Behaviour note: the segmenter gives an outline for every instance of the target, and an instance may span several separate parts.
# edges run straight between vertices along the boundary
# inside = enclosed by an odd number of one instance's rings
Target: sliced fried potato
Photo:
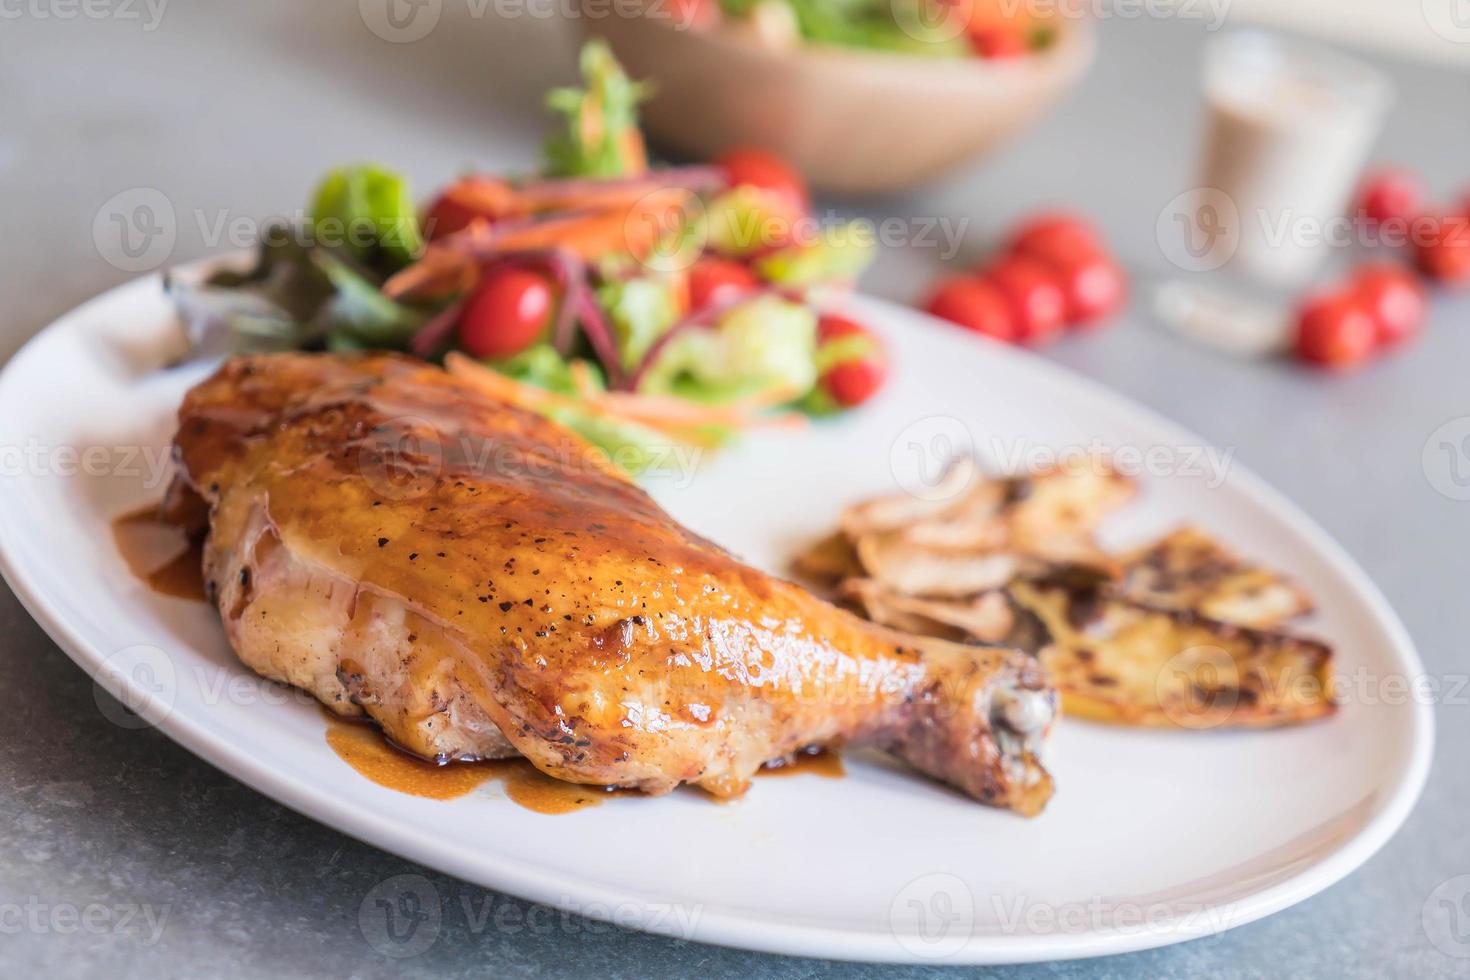
[[[1332,693],[1332,656],[1330,648],[1317,641],[1225,623],[1181,610],[1161,609],[1095,592],[1080,592],[1061,587],[1018,582],[1008,588],[1012,595],[1041,619],[1052,639],[1037,654],[1063,694],[1066,711],[1074,716],[1124,724],[1199,729],[1222,727],[1268,727],[1302,722],[1332,714],[1335,709]]]
[[[901,532],[886,532],[861,536],[853,544],[863,570],[889,589],[901,595],[919,597],[964,597],[1003,586],[1021,572],[1022,557],[1008,551],[956,551],[942,550],[913,543]]]
[[[844,533],[837,531],[819,540],[793,560],[792,568],[797,576],[830,587],[847,579],[863,576],[863,568],[852,545]]]
[[[1124,573],[1119,592],[1127,598],[1160,608],[1191,610],[1212,619],[1267,630],[1312,610],[1311,599],[1302,589],[1266,568],[1247,563],[1199,529],[1185,527],[1169,534],[1157,542],[1124,557]]]
[[[1097,459],[1086,465],[1059,467],[1012,479],[1008,517],[1014,541],[1029,549],[1046,550],[1057,540],[1089,540],[1102,520],[1133,499],[1137,488],[1133,480],[1119,473],[1105,460]]]
[[[868,618],[880,623],[909,632],[957,641],[973,640],[992,645],[1004,643],[1017,632],[1016,612],[1011,600],[1003,591],[997,590],[959,599],[935,600],[899,595],[873,579],[852,579],[843,583],[842,596],[858,605]]]
[[[963,504],[972,485],[982,479],[977,462],[971,456],[961,456],[952,461],[939,482],[924,496],[903,493],[876,497],[850,506],[843,511],[838,522],[840,530],[850,538],[905,529],[926,520],[938,517]]]

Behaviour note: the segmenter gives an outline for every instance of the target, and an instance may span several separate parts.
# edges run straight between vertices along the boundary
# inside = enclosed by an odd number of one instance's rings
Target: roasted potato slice
[[[932,500],[893,494],[852,505],[843,512],[838,533],[823,539],[794,561],[794,571],[802,577],[829,585],[848,577],[873,577],[901,595],[960,599],[997,588],[1017,577],[1051,576],[1062,566],[1079,580],[1093,582],[1116,577],[1122,567],[1095,544],[1092,533],[1097,522],[1133,495],[1133,483],[1099,462],[1089,467],[1072,467],[1007,479],[983,479],[973,459],[962,458],[950,466]]]
[[[853,543],[863,570],[895,593],[906,596],[962,598],[1001,587],[1022,573],[1026,558],[1009,550],[951,550],[929,547],[909,541],[901,531],[863,535]]]
[[[1184,610],[1162,609],[1100,593],[1018,581],[1007,591],[1041,619],[1051,639],[1037,654],[1062,692],[1065,709],[1071,716],[1132,725],[1202,729],[1221,727],[1267,727],[1298,723],[1330,715],[1333,710],[1331,649],[1318,641],[1221,622]]]
[[[903,530],[925,521],[941,517],[949,511],[963,507],[973,489],[985,487],[986,482],[974,457],[961,455],[952,461],[939,481],[925,497],[904,493],[879,496],[849,506],[840,515],[838,525],[841,532],[852,539],[865,535]]]
[[[1185,526],[1153,544],[1123,557],[1124,572],[1119,589],[1122,596],[1154,607],[1193,611],[1211,619],[1268,630],[1312,610],[1311,599],[1302,589],[1270,570],[1247,563],[1199,529]]]
[[[1091,538],[1101,521],[1132,500],[1138,490],[1133,480],[1117,472],[1105,459],[1095,459],[1085,466],[1068,466],[1039,471],[1009,480],[1007,516],[1014,539],[1033,549],[1048,549],[1052,542]]]
[[[953,641],[974,641],[994,645],[1017,645],[1006,640],[1017,631],[1015,608],[1009,597],[1001,590],[994,590],[959,599],[942,600],[919,598],[898,594],[874,579],[851,579],[843,583],[842,597],[854,605],[869,619],[907,632],[935,636]]]
[[[798,577],[829,587],[834,586],[846,579],[863,575],[863,568],[852,545],[844,533],[837,531],[819,540],[806,550],[798,554],[791,566]]]

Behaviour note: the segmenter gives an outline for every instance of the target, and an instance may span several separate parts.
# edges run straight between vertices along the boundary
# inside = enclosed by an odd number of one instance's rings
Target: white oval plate
[[[1136,454],[1143,470],[1141,499],[1109,525],[1113,543],[1125,545],[1189,519],[1301,582],[1322,610],[1306,627],[1337,646],[1349,701],[1332,720],[1282,732],[1139,732],[1065,721],[1054,738],[1052,767],[1059,789],[1047,811],[1033,821],[985,808],[877,758],[852,758],[841,781],[808,775],[759,781],[743,801],[718,807],[692,791],[661,798],[614,798],[599,807],[551,817],[517,807],[495,784],[449,803],[386,791],[350,770],[324,744],[322,715],[299,695],[260,681],[235,662],[209,607],[153,594],[132,577],[110,543],[109,519],[162,494],[174,407],[208,365],[161,369],[176,350],[174,320],[155,276],[118,288],[64,317],[26,346],[0,376],[0,448],[6,491],[0,498],[0,567],[17,595],[59,645],[102,685],[191,751],[271,797],[346,833],[469,881],[630,927],[745,948],[824,957],[929,963],[1003,963],[1089,956],[1163,945],[1241,925],[1305,899],[1348,874],[1384,843],[1407,816],[1424,782],[1433,738],[1429,710],[1397,688],[1423,671],[1404,629],[1365,574],[1304,515],[1237,465],[1222,466],[1197,439],[1090,382],[1025,353],[986,343],[900,307],[853,297],[850,310],[885,336],[898,361],[892,386],[871,407],[831,424],[752,436],[683,479],[675,470],[649,478],[649,487],[677,518],[762,567],[778,572],[799,544],[830,526],[841,504],[931,474],[937,455],[967,440],[994,462],[1016,466],[1043,461],[1048,450],[1104,445]],[[396,943],[391,921],[379,942]]]

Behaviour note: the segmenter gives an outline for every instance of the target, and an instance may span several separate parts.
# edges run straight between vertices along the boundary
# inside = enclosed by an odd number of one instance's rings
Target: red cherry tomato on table
[[[882,386],[888,375],[886,359],[880,343],[866,328],[847,318],[827,313],[819,319],[817,335],[819,346],[834,341],[860,337],[869,341],[868,349],[857,356],[842,360],[826,369],[820,379],[821,386],[836,404],[844,408],[852,408],[870,399]]]
[[[554,304],[552,286],[543,276],[523,269],[504,268],[489,270],[466,303],[460,319],[458,334],[460,345],[471,356],[484,359],[509,357],[529,347],[537,341],[548,326]]]
[[[1013,230],[1008,243],[1008,250],[1018,253],[1038,251],[1044,254],[1058,248],[1086,249],[1106,255],[1101,237],[1094,226],[1087,220],[1066,212],[1047,212],[1034,215],[1024,220]]]
[[[956,276],[941,282],[925,305],[927,313],[948,320],[966,329],[1006,342],[1014,342],[1017,338],[1015,321],[1006,297],[995,285],[973,276]]]
[[[1006,298],[1014,320],[1017,340],[1023,344],[1037,345],[1053,338],[1063,327],[1066,313],[1066,298],[1056,277],[1045,265],[1025,255],[1009,255],[986,270],[985,276]]]
[[[1119,266],[1104,253],[1078,240],[1057,236],[1035,239],[1022,254],[1042,264],[1054,275],[1066,299],[1066,320],[1069,325],[1085,326],[1109,316],[1125,304],[1127,292],[1127,278]]]
[[[1407,339],[1419,331],[1426,317],[1427,305],[1424,289],[1416,277],[1404,267],[1391,263],[1372,263],[1360,267],[1353,274],[1351,288],[1357,299],[1375,321],[1377,343],[1381,346],[1391,345]]]
[[[1328,369],[1341,370],[1356,367],[1368,359],[1374,351],[1377,340],[1377,326],[1369,313],[1352,293],[1333,293],[1310,298],[1299,312],[1294,345],[1295,353],[1300,359]]]
[[[1358,189],[1357,210],[1361,212],[1372,222],[1398,221],[1409,222],[1422,211],[1424,195],[1423,183],[1416,174],[1403,167],[1385,167],[1368,173]]]
[[[755,147],[740,147],[726,152],[714,162],[721,168],[732,186],[754,186],[784,198],[804,214],[809,208],[809,194],[804,178],[789,164],[774,153]]]
[[[737,262],[712,256],[704,256],[694,263],[688,274],[689,307],[692,312],[728,302],[756,287],[758,283],[756,276],[745,266]]]
[[[1415,228],[1415,265],[1426,275],[1442,283],[1463,283],[1470,280],[1470,218],[1457,214],[1443,214],[1432,217],[1425,228]]]

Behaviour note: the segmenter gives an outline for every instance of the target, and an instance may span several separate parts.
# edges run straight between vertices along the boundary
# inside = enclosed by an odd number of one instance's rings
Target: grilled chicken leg
[[[807,747],[839,743],[877,746],[984,802],[1034,815],[1052,792],[1036,752],[1056,713],[1056,696],[1035,661],[1020,653],[920,639],[876,626],[749,567],[683,528],[576,436],[535,415],[497,401],[438,368],[401,358],[285,354],[236,358],[186,395],[175,446],[182,481],[209,505],[203,572],[234,650],[251,669],[314,694],[341,715],[369,715],[402,749],[441,761],[521,754],[546,773],[565,780],[665,792],[686,781],[723,797],[741,793],[758,767]]]

